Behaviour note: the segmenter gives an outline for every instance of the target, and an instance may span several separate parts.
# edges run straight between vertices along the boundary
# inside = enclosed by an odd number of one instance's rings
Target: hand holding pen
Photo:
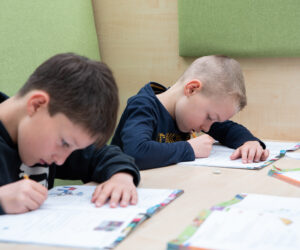
[[[39,183],[33,180],[30,180],[28,176],[25,174],[23,179],[19,180],[19,181],[4,185],[0,187],[0,197],[2,209],[9,214],[14,214],[23,213],[34,210],[40,207],[47,198],[48,190],[43,186]]]
[[[191,135],[192,138],[189,140],[188,141],[193,149],[194,150],[195,158],[205,158],[209,156],[212,149],[212,146],[215,140],[210,136],[206,134],[205,134],[198,136],[197,136],[195,132],[192,132]]]

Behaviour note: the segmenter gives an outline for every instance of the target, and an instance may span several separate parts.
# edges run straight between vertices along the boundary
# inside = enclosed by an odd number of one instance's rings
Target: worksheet
[[[286,153],[286,155],[287,157],[295,159],[300,160],[300,153],[294,153],[296,152],[288,153],[290,152]]]
[[[292,220],[281,217],[271,213],[250,211],[246,209],[234,209],[234,208],[227,211],[214,211],[202,225],[192,238],[186,241],[183,245],[188,245],[205,249],[209,248],[212,249],[259,249],[263,250],[272,249],[279,249],[284,250],[293,249],[295,250],[300,248],[300,216],[296,215]]]
[[[7,242],[37,244],[98,249],[111,249],[121,241],[138,225],[145,220],[149,218],[156,212],[167,205],[179,196],[184,191],[173,189],[137,189],[138,193],[138,204],[134,206],[111,208],[107,204],[100,208],[96,208],[94,203],[91,203],[91,198],[96,186],[59,186],[49,191],[48,197],[44,204],[39,209],[24,214],[12,215],[2,215],[0,219],[0,242]]]
[[[217,205],[206,211],[203,211],[185,231],[176,239],[168,243],[168,250],[181,249],[222,249],[226,250],[243,249],[254,249],[269,250],[267,249],[293,250],[300,249],[300,198],[283,197],[257,194],[242,194],[236,196],[233,200]]]
[[[288,151],[293,151],[298,149],[300,144],[299,143],[283,142],[278,142],[264,141],[268,150],[269,150],[270,154],[267,160],[263,162],[254,163],[250,163],[244,164],[241,158],[235,160],[231,160],[230,157],[235,150],[219,144],[218,143],[214,144],[210,155],[206,158],[198,158],[193,161],[183,162],[178,163],[179,165],[202,166],[208,166],[230,168],[255,169],[259,169],[264,167],[268,165],[282,157]]]

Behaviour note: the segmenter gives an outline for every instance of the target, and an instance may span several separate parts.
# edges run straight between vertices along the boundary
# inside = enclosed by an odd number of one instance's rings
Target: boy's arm
[[[186,141],[179,141],[171,143],[161,143],[155,140],[155,131],[159,119],[163,119],[154,106],[156,105],[146,98],[142,100],[136,100],[127,107],[122,120],[118,128],[121,126],[121,130],[117,130],[112,142],[112,144],[119,144],[122,148],[124,152],[134,157],[136,163],[139,167],[142,170],[166,166],[183,161],[190,161],[195,159],[195,154],[190,144]]]
[[[4,210],[2,208],[0,203],[0,215],[1,215],[5,214]]]
[[[141,143],[136,151],[132,155],[135,159],[137,165],[139,166],[140,170],[144,170],[167,166],[173,164],[184,161],[191,161],[195,159],[195,155],[193,150],[191,146],[188,142],[184,141],[180,141],[172,143],[161,143],[151,140],[145,141]],[[129,154],[126,146],[123,151]]]
[[[137,194],[136,187],[140,180],[139,170],[135,164],[133,158],[125,154],[116,146],[108,146],[106,145],[98,150],[93,146],[88,147],[87,149],[75,151],[67,160],[65,164],[56,168],[57,170],[56,177],[63,178],[80,179],[85,182],[94,181],[100,183],[96,188],[91,200],[98,207],[106,203],[109,198],[110,207],[115,207],[119,204],[124,207],[125,207],[129,204],[135,205],[137,201]]]
[[[64,179],[79,179],[86,183],[92,181],[100,183],[104,182],[111,178],[115,174],[121,172],[129,173],[133,178],[133,183],[137,186],[140,180],[140,176],[139,171],[132,158],[121,151],[119,147],[110,145],[111,146],[105,145],[100,149],[96,149],[93,145],[85,149],[73,152],[63,165],[56,168],[56,173],[54,177]]]
[[[264,150],[266,148],[265,144],[260,140],[253,135],[252,134],[248,129],[241,125],[237,123],[230,121],[226,121],[224,122],[216,122],[213,124],[208,132],[208,134],[218,141],[222,144],[231,148],[235,149],[239,147],[248,141],[258,141]]]

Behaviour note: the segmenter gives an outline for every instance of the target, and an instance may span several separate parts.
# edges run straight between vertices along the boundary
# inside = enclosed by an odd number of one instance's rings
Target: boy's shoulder
[[[13,143],[11,139],[7,130],[1,120],[0,121],[0,136],[1,144],[2,144],[5,143],[3,144],[13,145]],[[0,103],[1,103],[8,99],[9,97],[5,94],[2,92],[0,92]]]
[[[7,130],[1,121],[0,119],[0,139],[1,145],[6,144],[9,146],[14,146],[14,144]]]
[[[156,94],[162,93],[168,89],[158,83],[154,82],[150,82],[140,89],[140,90],[137,94],[129,98],[127,103],[128,105],[139,104],[144,104],[148,105],[150,104],[154,105],[160,102],[156,96]]]
[[[141,93],[146,93],[152,95],[156,95],[166,91],[167,89],[166,87],[156,82],[150,82],[148,83],[140,90],[138,94]]]
[[[0,103],[8,99],[10,97],[8,96],[2,92],[0,90]]]

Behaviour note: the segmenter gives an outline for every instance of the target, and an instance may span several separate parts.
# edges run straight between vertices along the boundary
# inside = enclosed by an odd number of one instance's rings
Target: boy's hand
[[[120,172],[113,175],[110,179],[103,183],[97,186],[93,194],[91,202],[95,203],[96,207],[99,207],[106,203],[106,202],[110,197],[109,203],[110,207],[115,208],[119,202],[121,207],[125,207],[129,204],[135,205],[137,202],[137,193],[136,188],[133,182],[133,177],[129,174],[124,172]]]
[[[268,158],[269,154],[269,150],[266,149],[264,150],[258,141],[248,141],[243,144],[243,145],[236,149],[230,157],[231,160],[233,160],[237,159],[241,157],[243,163],[250,163],[255,162],[264,161]]]
[[[195,157],[196,158],[205,158],[209,156],[212,149],[212,146],[215,141],[212,137],[206,134],[205,134],[194,138],[193,138],[187,141],[191,144],[191,145],[194,151]]]
[[[47,188],[36,182],[32,180],[23,179],[13,183],[5,185],[0,188],[0,197],[1,205],[4,211],[9,214],[13,214],[24,213],[39,208],[46,199],[48,192]]]

